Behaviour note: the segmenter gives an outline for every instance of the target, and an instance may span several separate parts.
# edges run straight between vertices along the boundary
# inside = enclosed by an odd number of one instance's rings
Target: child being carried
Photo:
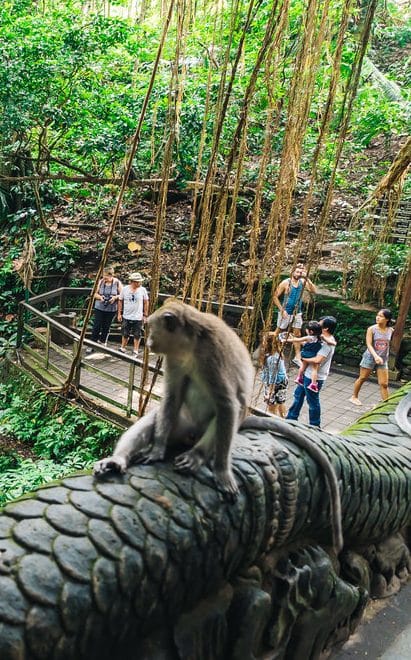
[[[281,337],[282,341],[302,344],[301,355],[302,364],[298,372],[295,382],[304,386],[304,376],[306,368],[311,365],[311,381],[307,387],[309,390],[317,393],[319,391],[318,384],[318,372],[319,364],[306,361],[316,356],[322,347],[322,342],[326,341],[327,344],[331,344],[330,340],[326,340],[322,335],[322,326],[316,321],[310,321],[307,325],[306,332],[306,336],[297,338],[290,335],[287,337]]]

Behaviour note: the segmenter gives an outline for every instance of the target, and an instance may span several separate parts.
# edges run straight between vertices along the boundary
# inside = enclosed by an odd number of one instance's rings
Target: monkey
[[[163,399],[158,407],[140,419],[121,435],[112,456],[97,462],[94,467],[94,474],[98,477],[109,471],[124,473],[131,463],[150,463],[163,460],[167,447],[183,443],[187,444],[192,448],[174,458],[174,466],[177,470],[195,472],[204,464],[212,461],[214,476],[219,487],[229,499],[235,499],[239,491],[231,466],[231,447],[234,435],[245,416],[251,400],[254,378],[254,370],[248,350],[235,331],[215,315],[202,312],[191,306],[172,298],[147,318],[148,338],[147,343],[150,351],[164,356],[165,389]]]
[[[341,502],[337,476],[334,467],[326,454],[317,444],[306,437],[297,429],[286,421],[275,417],[266,417],[248,416],[240,425],[239,431],[250,429],[267,430],[280,434],[293,442],[300,448],[306,451],[311,457],[322,469],[324,473],[328,490],[329,490],[333,541],[333,545],[337,556],[343,547],[343,538],[341,512]]]

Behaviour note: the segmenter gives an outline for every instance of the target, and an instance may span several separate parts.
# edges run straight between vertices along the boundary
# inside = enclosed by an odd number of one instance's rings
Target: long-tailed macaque
[[[307,452],[307,453],[320,467],[323,470],[330,498],[330,505],[333,540],[333,545],[337,555],[343,547],[343,538],[341,512],[341,502],[337,476],[334,467],[325,452],[312,440],[304,436],[301,431],[288,422],[277,417],[263,417],[249,416],[240,424],[240,430],[253,429],[272,431],[290,440],[299,447]]]
[[[233,437],[246,413],[252,394],[254,371],[248,351],[236,333],[219,318],[176,300],[170,300],[147,319],[149,350],[165,356],[165,387],[164,396],[160,406],[139,420],[122,434],[112,456],[95,463],[94,472],[98,477],[108,471],[124,472],[132,462],[149,463],[163,460],[168,445],[185,443],[191,445],[190,449],[175,458],[175,468],[184,471],[196,471],[204,463],[212,461],[216,480],[220,488],[231,497],[238,495],[238,487],[231,468],[231,448]]]

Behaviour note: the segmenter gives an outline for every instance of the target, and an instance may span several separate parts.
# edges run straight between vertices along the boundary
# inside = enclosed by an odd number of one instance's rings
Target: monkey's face
[[[147,320],[148,332],[148,339],[147,343],[150,350],[156,353],[165,355],[179,352],[184,349],[187,343],[187,332],[184,331],[184,324],[177,314],[170,310],[162,308],[153,313]]]

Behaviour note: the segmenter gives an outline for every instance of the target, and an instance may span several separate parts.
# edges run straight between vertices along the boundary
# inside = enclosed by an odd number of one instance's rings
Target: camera
[[[105,307],[109,305],[111,303],[109,303],[111,296],[109,295],[105,295],[103,298],[103,306]]]

